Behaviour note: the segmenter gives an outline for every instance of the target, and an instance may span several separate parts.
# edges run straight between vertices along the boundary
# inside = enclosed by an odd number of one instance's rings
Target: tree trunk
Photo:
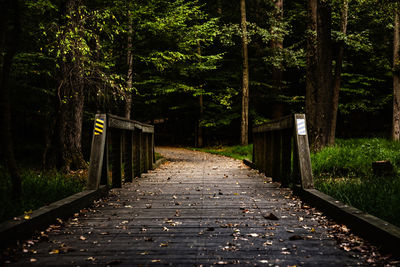
[[[396,141],[400,141],[400,53],[400,20],[399,9],[396,8],[394,13],[394,21],[393,56],[393,116],[392,135],[392,139]]]
[[[241,125],[241,145],[248,145],[248,130],[249,124],[248,126],[249,116],[249,78],[248,55],[247,44],[248,40],[247,39],[247,33],[245,0],[240,0],[241,19],[242,41],[243,64],[242,75],[242,102]]]
[[[317,14],[318,0],[309,0],[308,9],[308,16],[307,39],[307,58],[306,81],[306,101],[305,106],[307,119],[308,137],[309,135],[310,144],[314,144],[313,143],[317,136],[316,116],[318,112],[317,107],[317,91],[318,87],[317,68],[318,64],[317,49]]]
[[[282,88],[282,81],[283,77],[282,66],[278,67],[273,67],[272,72],[272,77],[274,89],[277,93],[278,95]],[[273,107],[272,118],[275,119],[282,117],[284,113],[284,106],[282,102],[277,102],[272,105],[274,106]],[[283,18],[283,0],[277,0],[275,3],[275,18],[277,22],[281,22]],[[271,43],[271,48],[272,48],[274,52],[280,52],[283,48],[283,40],[281,39],[274,39]],[[270,32],[274,33],[273,30],[273,26]]]
[[[345,42],[342,39],[338,44],[338,53],[335,62],[336,62],[335,67],[334,77],[333,92],[333,105],[332,118],[330,134],[329,145],[334,145],[336,132],[337,118],[339,99],[339,95],[341,83],[342,63],[343,63],[344,51]],[[341,19],[340,32],[345,36],[347,32],[348,12],[349,0],[343,0],[343,4],[341,12]]]
[[[329,144],[333,114],[333,90],[331,32],[331,8],[330,3],[323,1],[309,0],[309,37],[307,49],[308,60],[307,73],[306,100],[306,109],[311,149],[316,152]]]
[[[317,29],[318,49],[318,70],[319,84],[317,93],[318,97],[318,103],[320,112],[317,116],[318,134],[314,147],[318,151],[329,144],[331,129],[333,106],[333,87],[332,64],[332,53],[331,30],[331,8],[330,3],[323,1],[319,1],[318,8],[318,25]]]
[[[125,112],[125,117],[130,120],[131,116],[132,97],[133,77],[133,53],[132,49],[133,49],[132,39],[133,29],[131,16],[132,16],[130,12],[128,12],[129,20],[129,26],[127,44],[127,63],[128,67],[127,80],[127,89],[126,93]]]
[[[71,169],[83,169],[88,167],[83,157],[81,145],[84,98],[84,74],[81,60],[83,56],[82,55],[78,48],[73,48],[72,50],[67,52],[66,61],[61,63],[61,74],[62,78],[60,82],[58,94],[59,96],[59,134],[59,138],[61,146],[61,151],[62,168],[67,171]],[[77,10],[80,4],[79,0],[69,0],[67,3],[67,14],[73,14],[73,12]],[[71,15],[72,22],[71,27],[82,31],[82,22],[79,16]]]
[[[204,107],[203,98],[203,94],[202,89],[203,91],[203,86],[201,83],[199,86],[200,92],[201,90],[199,97],[198,95],[199,105],[199,118],[197,124],[197,135],[196,146],[199,147],[203,147],[203,127],[201,124],[202,118],[203,120]],[[201,45],[199,41],[197,44],[197,53],[201,58],[202,53],[201,49]]]
[[[1,126],[2,138],[2,156],[4,159],[10,175],[12,187],[12,196],[14,200],[18,201],[20,198],[22,190],[21,185],[21,180],[15,159],[13,142],[11,124],[11,110],[10,89],[8,83],[13,60],[18,48],[21,30],[18,1],[14,1],[6,0],[1,3],[1,7],[2,13],[0,21],[1,32],[0,39],[0,47],[2,54],[4,50],[4,54],[1,59],[0,66],[0,94],[1,98],[0,101],[2,116]],[[8,32],[7,28],[12,25],[12,31]]]

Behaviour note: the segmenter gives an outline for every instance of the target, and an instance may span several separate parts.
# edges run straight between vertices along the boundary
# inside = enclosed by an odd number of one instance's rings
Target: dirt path
[[[42,234],[40,240],[29,241],[25,245],[26,251],[17,255],[13,264],[26,266],[26,264],[83,266],[92,264],[109,265],[144,266],[156,264],[176,266],[204,266],[230,264],[268,266],[331,266],[364,265],[365,261],[356,252],[348,252],[340,248],[322,214],[304,205],[286,189],[281,189],[264,176],[233,159],[175,148],[159,148],[158,151],[170,160],[157,169],[146,174],[132,183],[125,184],[122,189],[113,190],[109,199],[100,201],[91,209],[83,210],[73,218],[59,226],[51,226],[48,232]]]

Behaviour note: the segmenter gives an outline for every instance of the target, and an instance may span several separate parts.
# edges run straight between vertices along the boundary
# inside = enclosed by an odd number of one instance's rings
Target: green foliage
[[[21,172],[22,182],[22,192],[21,203],[17,203],[11,199],[11,184],[4,168],[0,166],[1,175],[0,178],[0,222],[20,215],[24,213],[24,211],[34,210],[71,195],[83,191],[86,181],[83,175],[75,174],[67,175],[54,171],[43,173],[31,170],[25,170]]]
[[[339,139],[334,147],[328,147],[317,153],[312,155],[312,163],[315,182],[315,187],[323,192],[348,204],[379,217],[392,223],[400,227],[400,175],[399,171],[400,163],[400,143],[391,141],[384,139],[375,138],[373,139]],[[394,165],[395,171],[395,175],[388,177],[374,177],[372,170],[372,161],[388,160]]]

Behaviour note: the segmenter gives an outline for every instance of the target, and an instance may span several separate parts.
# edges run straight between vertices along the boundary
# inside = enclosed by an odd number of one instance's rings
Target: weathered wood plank
[[[88,178],[87,188],[91,190],[99,188],[102,170],[103,164],[104,148],[106,144],[107,129],[106,124],[107,126],[107,116],[104,114],[98,114],[95,116],[93,137],[92,139],[91,154]]]
[[[133,154],[134,154],[133,162],[134,168],[134,177],[140,177],[142,172],[141,167],[141,154],[140,150],[141,146],[141,129],[136,129],[134,132],[134,144],[133,146],[134,150]]]
[[[309,189],[314,187],[311,163],[309,146],[307,133],[306,126],[306,120],[304,114],[295,114],[294,116],[296,133],[295,138],[297,149],[301,179],[301,184],[304,189]],[[300,122],[302,126],[304,122],[304,132],[301,127]]]
[[[132,182],[133,178],[133,131],[127,131],[124,133],[125,143],[124,141],[125,149],[124,147],[125,155],[124,174],[124,178],[125,182]]]
[[[290,116],[286,116],[276,120],[273,120],[269,122],[253,127],[253,132],[256,133],[264,132],[268,131],[281,130],[294,127],[293,126],[293,117],[291,114]]]
[[[122,131],[118,129],[114,129],[111,131],[112,145],[112,187],[115,188],[120,188],[122,185],[122,148],[121,150],[122,144]]]

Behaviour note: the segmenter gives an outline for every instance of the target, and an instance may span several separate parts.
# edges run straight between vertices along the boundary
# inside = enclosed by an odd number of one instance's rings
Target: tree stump
[[[382,160],[384,161],[378,161],[372,162],[372,164],[373,174],[376,176],[389,176],[394,174],[394,170],[393,166],[391,162],[387,160]]]

